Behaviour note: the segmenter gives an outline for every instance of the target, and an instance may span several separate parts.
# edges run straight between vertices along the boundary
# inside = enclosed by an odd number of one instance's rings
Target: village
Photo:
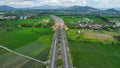
[[[107,24],[102,24],[98,22],[91,20],[87,18],[84,18],[84,21],[80,21],[82,22],[78,21],[80,22],[79,27],[82,28],[87,28],[96,29],[109,28],[119,28],[120,26],[120,22],[119,21],[115,22],[111,22]]]
[[[4,12],[0,12],[0,20],[16,20],[14,19],[24,20],[28,19],[33,16],[32,14],[22,15],[6,15],[8,14]]]

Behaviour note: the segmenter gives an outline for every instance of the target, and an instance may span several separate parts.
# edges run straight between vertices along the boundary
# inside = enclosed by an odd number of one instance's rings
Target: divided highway
[[[58,40],[58,29],[60,32],[60,40],[61,52],[62,66],[62,68],[71,68],[69,55],[68,54],[68,47],[66,41],[66,37],[65,32],[62,26],[60,26],[64,24],[64,22],[61,18],[54,16],[51,17],[55,20],[56,25],[57,23],[58,25],[58,26],[55,31],[53,40],[52,49],[51,57],[50,62],[49,68],[58,68],[57,65],[58,51],[58,43],[59,45]]]

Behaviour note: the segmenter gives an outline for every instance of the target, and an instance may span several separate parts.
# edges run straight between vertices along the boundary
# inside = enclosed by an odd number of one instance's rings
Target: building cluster
[[[7,19],[5,20],[16,19],[17,16],[0,16],[1,21],[2,20]]]
[[[94,22],[94,21],[87,18],[86,19],[85,17],[83,21],[77,21],[80,23],[79,26],[79,27],[84,28],[92,28],[96,29],[107,28],[111,27],[114,28],[120,27],[120,22],[118,21],[113,22],[113,21],[108,24],[101,24],[97,22]]]
[[[120,21],[117,21],[113,20],[112,22],[111,20],[113,27],[120,27]]]
[[[19,19],[21,20],[25,20],[29,17],[27,16],[20,16]]]
[[[0,12],[0,20],[15,20],[13,19],[25,20],[35,15],[32,14],[22,15],[7,15],[6,13],[2,12]]]
[[[120,27],[120,21],[119,23],[117,22],[115,23],[105,24],[105,25],[98,23],[81,23],[80,22],[79,27],[84,28],[91,28],[95,29],[108,28],[110,27],[115,28]]]
[[[120,27],[120,22],[114,22],[111,26],[115,28]]]
[[[20,21],[21,20],[25,20],[28,19],[33,16],[36,16],[32,14],[27,14],[29,15],[25,15],[19,16]]]
[[[82,28],[94,28],[99,29],[103,27],[103,25],[98,23],[82,23],[78,25]]]
[[[1,14],[0,19],[1,20],[15,20],[13,19],[25,20],[31,17],[31,16],[28,15],[24,16],[2,16]]]

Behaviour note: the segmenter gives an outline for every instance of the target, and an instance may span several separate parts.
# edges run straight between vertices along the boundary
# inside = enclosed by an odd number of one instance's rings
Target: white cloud
[[[16,5],[27,6],[34,5],[34,3],[30,1],[25,1],[23,2],[9,2],[8,4],[12,5]]]
[[[5,3],[1,2],[0,2],[1,5]]]
[[[87,5],[87,4],[86,0],[61,0],[62,5],[66,6],[70,6],[77,5],[83,6]]]
[[[93,7],[102,8],[117,8],[115,7],[120,8],[120,0],[93,0],[94,3],[97,3],[97,5],[93,5]]]
[[[9,1],[5,0],[3,1],[2,2],[1,0],[0,5],[7,5],[15,7],[19,7],[20,8],[33,6],[35,4],[31,1],[13,1],[7,0]]]
[[[59,1],[60,0],[45,0],[41,2],[39,2],[39,5],[61,5]]]
[[[24,7],[22,6],[27,7],[32,6],[45,5],[56,5],[69,6],[78,5],[82,6],[87,5],[86,1],[84,0],[13,0],[15,1],[11,0],[5,0],[3,1],[2,1],[1,0],[0,5],[6,4],[4,5],[8,5],[18,7]],[[3,2],[3,4],[1,3],[2,2]]]
[[[116,1],[110,0],[0,0],[0,5],[8,5],[16,7],[29,7],[33,6],[48,5],[56,5],[67,6],[71,6],[75,5],[84,6],[88,5],[89,6],[101,8],[109,8],[116,7],[120,7],[120,0],[114,0]]]

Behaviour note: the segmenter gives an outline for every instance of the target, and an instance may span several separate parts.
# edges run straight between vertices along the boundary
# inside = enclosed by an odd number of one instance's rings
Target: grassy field
[[[102,24],[106,24],[108,23],[100,18],[98,18],[94,16],[84,16],[86,17],[82,16],[60,16],[65,22],[66,23],[79,23],[84,21],[84,18],[87,18],[93,21],[94,22],[96,22]]]
[[[23,29],[11,31],[12,32],[8,32],[0,34],[0,44],[12,49],[14,49],[21,46],[26,44],[30,42],[32,42],[38,40],[38,39],[41,35],[44,36],[42,35],[47,35],[52,34],[52,33],[51,29],[46,28],[42,28],[34,29],[34,31],[32,31],[32,28],[23,28]]]
[[[26,67],[26,68],[33,68],[34,67],[34,68],[45,68],[45,65],[41,63],[15,54],[17,54],[12,53],[5,50],[4,50],[6,53],[3,54],[3,55],[0,55],[0,60],[2,60],[0,61],[0,66],[1,66],[1,68],[25,68]],[[3,50],[3,49],[0,48],[0,50]],[[33,50],[31,50],[31,53]],[[30,65],[27,65],[27,64],[30,64]],[[25,51],[23,51],[24,53]],[[44,53],[46,53],[44,52]],[[37,49],[37,48],[36,48]],[[40,49],[40,48],[39,48]],[[28,49],[29,50],[29,49]],[[29,51],[30,52],[30,51]]]
[[[1,20],[0,23],[0,45],[1,45],[10,49],[16,52],[32,58],[36,58],[34,59],[45,62],[47,61],[48,57],[52,42],[53,31],[52,30],[50,27],[52,26],[54,22],[50,17],[51,16],[45,15],[41,16],[34,16],[28,19],[24,20],[18,20],[20,19],[12,20]],[[43,64],[39,62],[37,62],[33,60],[29,59],[25,57],[20,56],[16,54],[9,52],[7,50],[0,48],[0,64],[1,68],[45,68],[46,65]]]
[[[108,23],[100,18],[92,17],[88,19],[95,21],[93,22],[96,22],[102,24],[108,24]]]
[[[21,20],[8,20],[0,21],[0,24],[4,25],[13,26],[17,24],[22,25],[27,24],[27,25],[40,24],[38,23],[44,24],[49,22],[49,18],[44,18],[46,19],[33,19]]]
[[[116,17],[113,18],[108,18],[110,17],[106,18],[111,21],[115,21],[120,22],[120,18],[116,18],[118,17],[114,18]]]
[[[50,49],[52,40],[52,36],[53,34],[52,29],[48,28],[24,28],[20,29],[17,29],[13,31],[9,32],[5,32],[0,34],[0,45],[2,45],[6,47],[11,49],[16,52],[22,54],[45,62],[47,59]],[[43,68],[46,66],[38,62],[36,62],[32,60],[28,59],[24,57],[19,56],[12,53],[8,52],[3,49],[0,49],[0,57],[1,63],[0,61],[0,66],[3,66],[3,68],[4,68],[4,65],[7,67],[14,67],[18,68],[20,66],[22,68],[29,67],[33,68],[32,67],[36,68],[40,67],[38,68]]]
[[[119,33],[115,32],[113,32],[102,30],[96,30],[82,29],[71,29],[67,31],[68,39],[69,40],[83,41],[86,42],[96,42],[109,43],[113,42],[116,43],[117,42],[115,38],[112,37],[115,36],[119,36]],[[76,32],[80,31],[82,33],[79,34]]]
[[[83,17],[79,16],[60,16],[65,22],[66,23],[78,23],[78,22],[83,20]]]
[[[35,16],[37,17],[27,19],[25,20],[15,19],[17,20],[1,20],[0,23],[0,33],[11,31],[15,29],[19,29],[23,27],[24,28],[28,28],[32,27],[33,29],[33,27],[40,28],[48,28],[52,26],[54,22],[50,17],[51,16]]]
[[[115,32],[113,32],[102,30],[97,30],[81,29],[70,29],[67,31],[66,32],[68,40],[68,43],[70,50],[73,62],[74,67],[77,68],[119,68],[120,66],[119,64],[120,60],[120,48],[119,46],[120,44],[114,44],[112,43],[117,43],[116,39],[112,37],[115,36],[119,36],[119,33]],[[81,33],[79,34],[76,32],[80,31]]]
[[[110,44],[96,43],[85,42],[87,43],[83,42],[75,41],[69,41],[69,48],[70,48],[73,60],[74,67],[79,68],[120,68],[120,64],[119,66],[120,60],[120,47],[118,46],[114,46]]]

